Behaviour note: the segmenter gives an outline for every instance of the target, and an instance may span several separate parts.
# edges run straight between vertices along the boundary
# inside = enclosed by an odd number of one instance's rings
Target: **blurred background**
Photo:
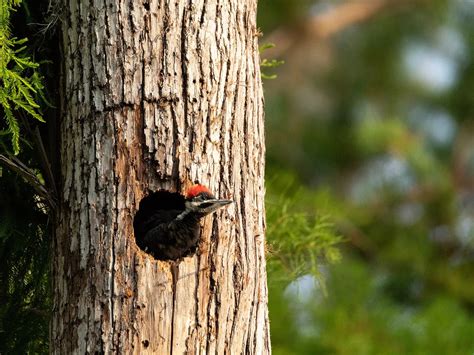
[[[363,1],[259,0],[258,22],[264,35],[261,39],[264,75],[276,79],[264,80],[267,136],[267,203],[271,334],[274,354],[474,354],[474,0],[369,0]],[[284,64],[272,68],[271,60],[284,60]],[[276,47],[264,49],[270,42]]]

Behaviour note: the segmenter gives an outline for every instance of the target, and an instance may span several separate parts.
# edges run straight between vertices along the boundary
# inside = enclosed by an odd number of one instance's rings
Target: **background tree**
[[[152,353],[219,352],[269,353],[269,336],[264,248],[264,171],[263,104],[260,80],[256,20],[256,1],[159,2],[109,1],[93,3],[66,2],[62,27],[64,62],[61,131],[61,177],[57,228],[53,251],[53,293],[52,350],[58,353],[85,352]],[[237,203],[205,219],[199,251],[178,263],[179,279],[173,280],[170,262],[155,260],[137,247],[134,240],[132,222],[140,201],[150,190],[166,189],[181,192],[198,180],[219,196],[232,197]]]

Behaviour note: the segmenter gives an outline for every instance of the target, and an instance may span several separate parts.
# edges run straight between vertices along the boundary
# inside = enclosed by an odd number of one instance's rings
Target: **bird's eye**
[[[211,199],[215,198],[214,197],[208,193],[204,192],[196,196],[192,199],[195,202],[202,202]]]

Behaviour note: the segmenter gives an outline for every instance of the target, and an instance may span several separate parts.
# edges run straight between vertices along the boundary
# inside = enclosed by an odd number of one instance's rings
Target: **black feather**
[[[179,220],[175,219],[185,210],[185,198],[180,194],[162,190],[151,193],[140,202],[139,209],[134,219],[134,227],[136,242],[139,247],[156,258],[162,260],[175,260],[194,253],[198,245],[200,228],[199,223],[200,215],[190,213],[184,218]]]

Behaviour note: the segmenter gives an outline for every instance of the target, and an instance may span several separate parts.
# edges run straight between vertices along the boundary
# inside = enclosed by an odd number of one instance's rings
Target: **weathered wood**
[[[193,1],[123,0],[64,1],[65,17],[62,24],[64,63],[61,134],[61,183],[57,231],[53,251],[54,312],[51,331],[52,352],[57,354],[112,353],[131,354],[238,353],[261,354],[270,352],[264,245],[264,147],[263,98],[260,78],[256,20],[256,0],[199,0]],[[197,255],[185,258],[179,265],[179,277],[174,291],[169,263],[155,260],[136,246],[132,226],[134,214],[147,191],[162,188],[182,192],[195,181],[205,184],[219,197],[235,199],[236,203],[206,218],[202,224],[202,241]]]

